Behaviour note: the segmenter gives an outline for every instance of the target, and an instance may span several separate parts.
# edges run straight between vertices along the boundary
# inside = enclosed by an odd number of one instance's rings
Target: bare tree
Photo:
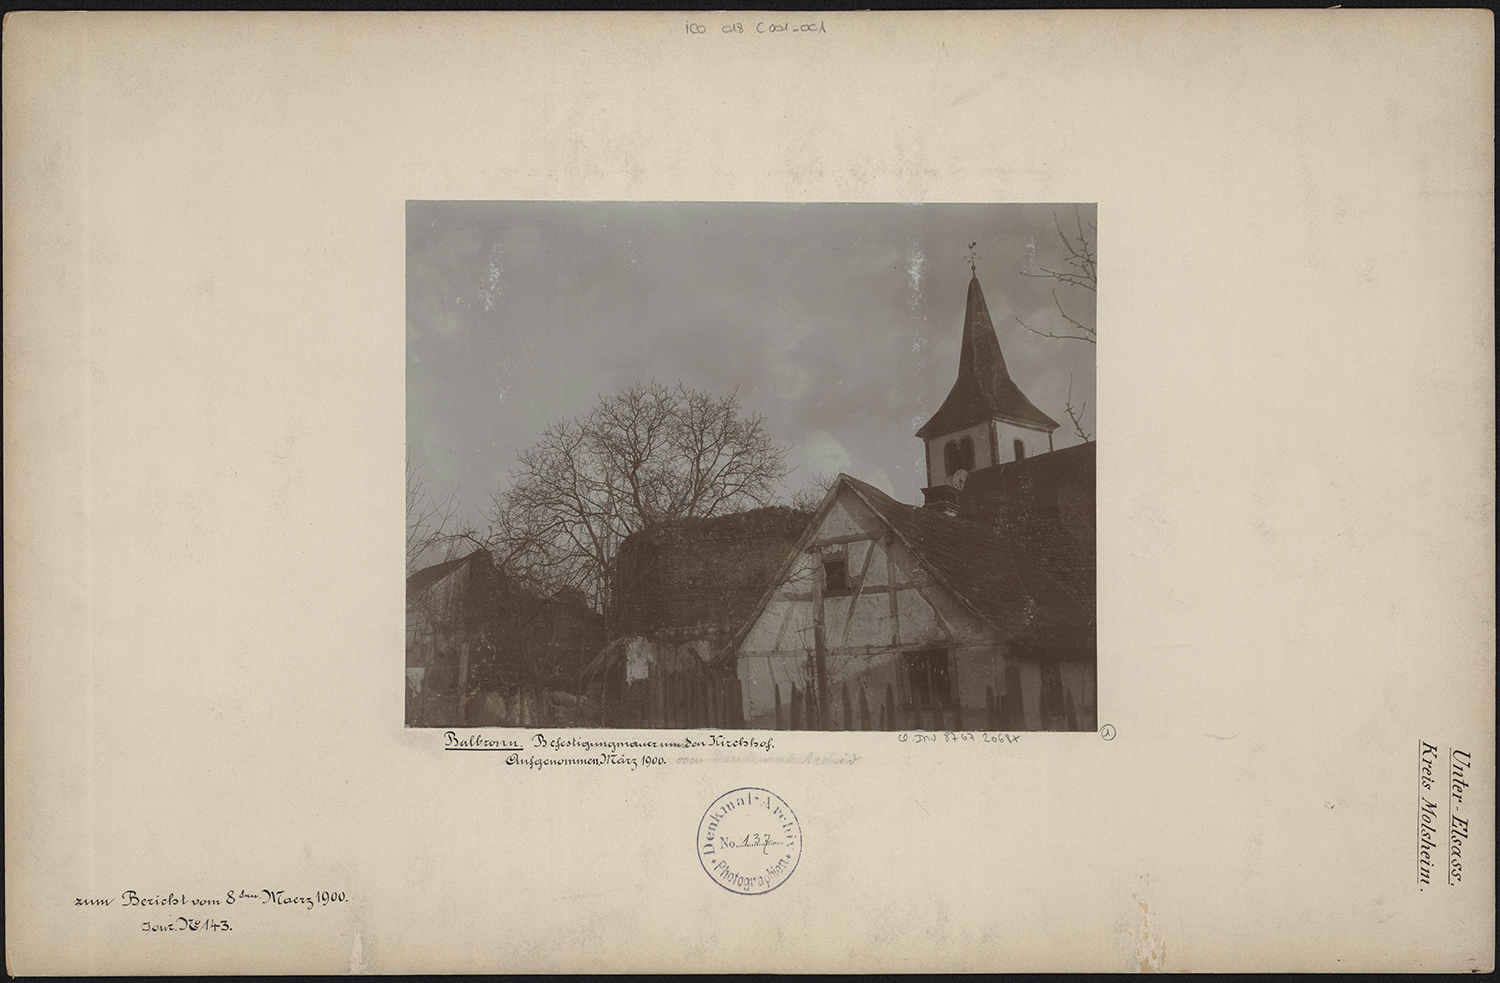
[[[536,444],[521,453],[509,489],[494,496],[489,513],[493,534],[511,545],[534,573],[554,585],[575,587],[596,609],[607,610],[609,568],[623,538],[656,522],[685,517],[709,517],[773,503],[785,469],[786,448],[773,442],[760,415],[742,413],[735,393],[721,398],[680,384],[672,388],[652,381],[603,400],[586,416],[549,425]]]
[[[408,451],[406,465],[406,571],[408,576],[415,571],[420,560],[431,550],[445,545],[450,535],[449,527],[457,511],[454,492],[440,502],[434,501],[428,492],[425,480],[420,475],[420,468],[412,468]]]
[[[1057,312],[1071,327],[1063,334],[1038,330],[1029,326],[1019,316],[1015,319],[1030,332],[1049,338],[1081,341],[1096,344],[1096,326],[1081,321],[1068,313],[1058,291],[1066,289],[1074,293],[1078,290],[1085,290],[1092,294],[1097,292],[1097,275],[1095,241],[1097,231],[1095,223],[1085,223],[1075,205],[1074,222],[1067,231],[1054,211],[1054,224],[1063,248],[1062,263],[1053,268],[1036,266],[1032,260],[1022,271],[1023,275],[1054,280],[1057,285],[1051,290]]]

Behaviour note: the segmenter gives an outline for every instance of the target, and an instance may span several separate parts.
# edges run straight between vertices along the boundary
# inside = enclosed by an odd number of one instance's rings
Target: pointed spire
[[[1057,429],[1059,424],[1036,407],[1019,389],[1009,375],[976,273],[969,283],[958,375],[956,382],[939,410],[915,435],[924,439],[956,431],[997,418],[1048,431]]]

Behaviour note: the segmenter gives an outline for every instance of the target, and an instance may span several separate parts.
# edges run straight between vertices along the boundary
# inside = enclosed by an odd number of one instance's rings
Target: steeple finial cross
[[[977,276],[976,263],[978,258],[976,250],[977,242],[971,242],[969,245],[969,260],[971,268],[971,274]]]

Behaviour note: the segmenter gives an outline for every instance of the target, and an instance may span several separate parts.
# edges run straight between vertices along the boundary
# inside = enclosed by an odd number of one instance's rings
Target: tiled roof
[[[868,484],[841,474],[840,481],[847,483],[890,527],[938,578],[1005,637],[1051,647],[1091,647],[1096,634],[1092,600],[1080,597],[1027,553],[1017,539],[988,522],[951,516],[939,511],[900,503]]]
[[[915,435],[924,439],[956,431],[999,417],[1022,422],[1049,430],[1056,430],[1060,425],[1036,407],[1018,388],[1009,375],[979,282],[975,276],[969,284],[958,375],[956,382],[938,411]]]

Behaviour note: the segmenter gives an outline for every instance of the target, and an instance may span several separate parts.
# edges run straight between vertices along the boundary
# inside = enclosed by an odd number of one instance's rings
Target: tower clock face
[[[952,487],[956,490],[961,491],[966,481],[968,474],[967,470],[961,468],[954,472],[950,480]]]

